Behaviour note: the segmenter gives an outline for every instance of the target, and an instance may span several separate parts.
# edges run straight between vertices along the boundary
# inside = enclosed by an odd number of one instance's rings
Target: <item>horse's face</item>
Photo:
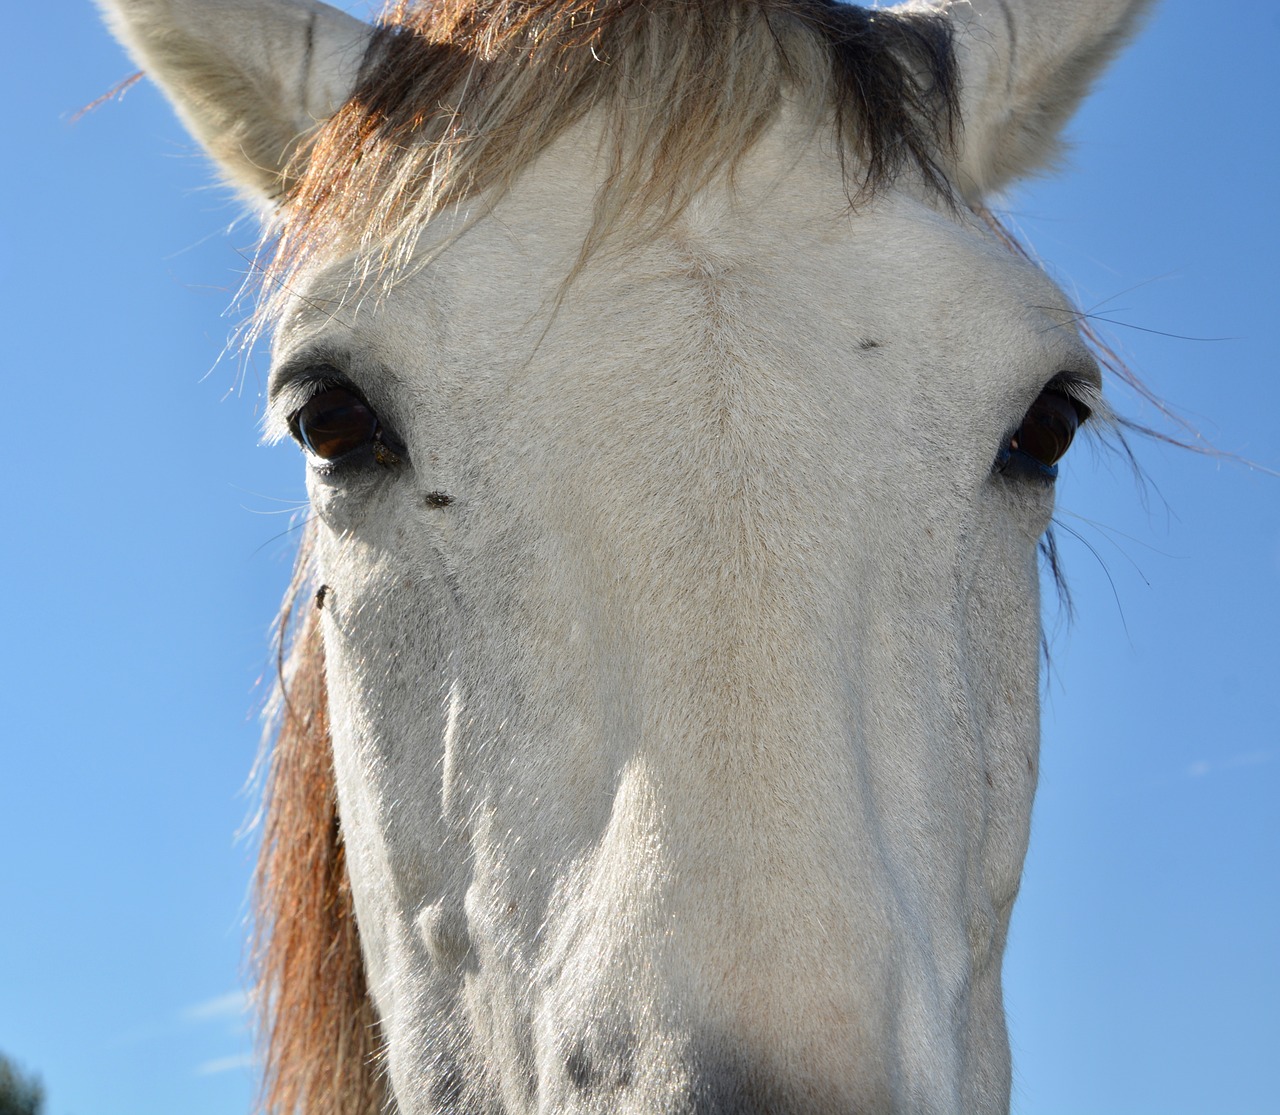
[[[740,163],[652,237],[608,239],[582,258],[601,179],[590,116],[539,156],[493,208],[443,212],[422,233],[416,260],[388,285],[362,286],[350,259],[312,260],[292,284],[270,381],[273,422],[307,447],[340,815],[365,958],[398,1111],[672,1113],[998,1112],[1008,1105],[1009,1063],[1000,992],[1000,956],[1022,864],[1036,770],[1039,629],[1036,548],[1053,510],[1048,470],[1098,383],[1063,296],[973,217],[950,210],[905,177],[850,211],[831,134],[800,126],[787,110]],[[108,0],[119,29],[232,178],[274,197],[299,134],[344,103],[365,49],[366,28],[312,0]],[[1044,162],[1067,115],[1145,0],[975,0],[915,5],[954,25],[963,122],[941,168],[970,203]],[[706,6],[728,20],[766,4]],[[539,108],[525,101],[506,140]]]
[[[816,148],[797,158],[795,139],[780,133],[763,144],[729,191],[711,190],[659,240],[619,252],[602,251],[567,290],[562,285],[586,233],[592,167],[567,142],[544,158],[495,212],[444,244],[449,226],[422,249],[434,254],[387,293],[361,298],[348,289],[341,264],[302,288],[279,338],[271,394],[279,421],[334,455],[324,428],[351,429],[334,461],[308,452],[311,501],[319,519],[319,579],[340,807],[371,982],[390,1040],[391,1075],[402,1111],[431,1110],[431,1091],[486,1063],[512,1111],[531,1088],[553,1110],[660,1111],[692,1092],[758,1098],[762,1110],[878,1110],[892,1097],[928,1096],[936,1110],[984,1110],[1007,1088],[998,961],[1018,884],[1036,771],[1039,635],[1036,546],[1052,512],[1053,484],[1027,461],[995,466],[1011,435],[1047,384],[1091,391],[1098,374],[1062,308],[1068,303],[1038,272],[969,223],[893,193],[854,215]],[[360,404],[377,416],[330,416]]]

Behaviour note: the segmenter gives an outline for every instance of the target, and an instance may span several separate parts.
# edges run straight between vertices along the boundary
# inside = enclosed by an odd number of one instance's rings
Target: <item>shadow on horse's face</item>
[[[271,423],[307,451],[318,597],[294,678],[311,662],[312,765],[292,789],[315,804],[303,825],[271,801],[262,871],[270,939],[264,986],[272,1109],[370,1114],[384,1107],[361,1006],[366,973],[396,1111],[456,1113],[978,1113],[1007,1111],[1010,1073],[999,964],[1024,855],[1038,757],[1038,544],[1052,513],[1054,464],[1098,395],[1098,376],[1065,297],[979,217],[983,197],[1051,159],[1058,129],[1144,6],[1143,0],[976,0],[872,12],[814,1],[400,5],[382,34],[312,0],[107,0],[115,25],[233,180],[283,206]],[[851,201],[850,168],[862,158],[870,186]],[[329,734],[343,842],[329,802]],[[359,923],[359,950],[346,918],[348,881]],[[381,272],[356,243],[398,263]]]

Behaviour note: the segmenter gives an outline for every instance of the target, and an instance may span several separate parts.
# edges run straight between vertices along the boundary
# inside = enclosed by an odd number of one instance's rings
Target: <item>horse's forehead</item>
[[[599,144],[580,127],[548,150],[491,209],[479,198],[441,215],[423,231],[410,266],[393,279],[353,284],[351,261],[337,261],[303,284],[278,341],[283,353],[319,346],[358,350],[368,378],[399,381],[414,395],[412,423],[436,423],[428,435],[443,454],[453,437],[474,446],[475,424],[521,403],[594,396],[597,409],[615,406],[627,380],[675,367],[708,377],[737,367],[759,379],[776,372],[809,373],[815,410],[834,392],[854,391],[886,420],[861,435],[889,434],[892,422],[910,422],[920,395],[976,400],[965,419],[978,443],[1000,434],[982,425],[984,398],[997,425],[1018,416],[1002,413],[1008,400],[1026,407],[1055,372],[1090,366],[1063,296],[1036,267],[1006,248],[973,213],[952,211],[904,181],[854,205],[828,151],[793,128],[780,127],[767,134],[732,176],[704,187],[669,221],[622,211],[600,241]],[[605,365],[624,372],[610,380],[599,373]]]
[[[1064,350],[1063,360],[1078,364],[1082,347],[1065,296],[1036,268],[1008,251],[971,220],[955,220],[910,195],[887,193],[860,210],[850,210],[842,191],[822,199],[744,197],[742,190],[705,191],[661,231],[629,243],[624,229],[576,271],[589,230],[590,198],[532,184],[513,193],[491,215],[453,214],[426,231],[414,262],[394,281],[353,282],[350,261],[334,262],[301,285],[277,340],[284,352],[322,336],[341,346],[350,341],[384,351],[389,364],[405,369],[457,355],[470,364],[487,345],[519,345],[530,355],[560,335],[550,325],[590,321],[594,347],[647,320],[655,331],[718,317],[732,319],[741,334],[781,332],[791,347],[846,356],[849,346],[913,348],[935,342],[957,353],[967,347],[990,353],[1014,340],[1009,324]]]

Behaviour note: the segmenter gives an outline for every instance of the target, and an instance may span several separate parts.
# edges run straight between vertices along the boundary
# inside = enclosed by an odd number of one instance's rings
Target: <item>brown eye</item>
[[[1031,458],[1049,470],[1067,453],[1080,423],[1089,415],[1086,408],[1058,390],[1046,389],[1039,396],[1028,411],[1009,443],[1009,450]]]
[[[318,393],[298,412],[293,421],[296,435],[312,453],[325,460],[334,460],[354,450],[374,442],[380,426],[377,417],[364,401],[351,391],[341,387],[333,387]]]

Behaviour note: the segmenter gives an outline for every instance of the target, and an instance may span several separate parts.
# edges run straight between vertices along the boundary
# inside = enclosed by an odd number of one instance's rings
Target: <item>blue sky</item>
[[[144,86],[73,125],[69,116],[131,71],[85,1],[69,0],[54,30],[40,5],[15,5],[8,15],[0,249],[8,360],[8,425],[22,428],[3,494],[3,764],[0,775],[0,1048],[45,1077],[52,1115],[229,1115],[246,1110],[254,1087],[239,985],[252,840],[237,840],[253,801],[242,791],[255,754],[270,622],[289,572],[292,516],[303,498],[301,466],[291,449],[256,444],[264,358],[221,357],[242,310],[228,312],[255,239],[153,89]],[[1060,484],[1061,539],[1077,615],[1069,627],[1051,604],[1052,664],[1046,678],[1043,772],[1032,847],[1005,968],[1020,1115],[1251,1115],[1280,1112],[1274,1066],[1280,1035],[1280,480],[1239,464],[1140,441],[1134,445],[1150,482],[1138,486],[1122,461],[1087,449],[1073,453]],[[1151,385],[1222,450],[1280,469],[1280,388],[1276,340],[1280,137],[1272,107],[1280,12],[1265,0],[1240,0],[1224,10],[1169,0],[1078,117],[1070,169],[1009,198],[1008,213],[1064,283]],[[1130,417],[1156,422],[1149,407],[1121,388],[1112,399]]]

